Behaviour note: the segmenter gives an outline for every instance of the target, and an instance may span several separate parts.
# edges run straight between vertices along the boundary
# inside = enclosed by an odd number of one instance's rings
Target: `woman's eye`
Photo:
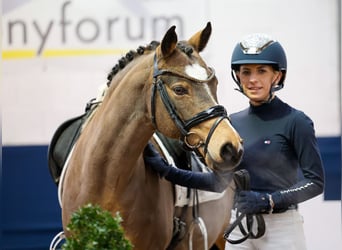
[[[179,86],[177,86],[173,88],[174,93],[177,95],[184,95],[188,93],[187,89],[184,89],[186,88]]]

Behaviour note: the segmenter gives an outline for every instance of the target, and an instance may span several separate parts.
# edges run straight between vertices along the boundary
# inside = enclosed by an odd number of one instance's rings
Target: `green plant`
[[[66,240],[62,247],[63,250],[131,250],[133,246],[130,241],[125,238],[123,229],[121,225],[122,219],[118,211],[114,217],[107,211],[102,210],[98,205],[94,206],[95,205],[88,204],[81,208],[73,214],[70,222],[67,227],[67,230],[72,234]]]

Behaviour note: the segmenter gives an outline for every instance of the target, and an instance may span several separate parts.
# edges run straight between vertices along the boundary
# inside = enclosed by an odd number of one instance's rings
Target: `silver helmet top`
[[[240,45],[244,54],[259,54],[266,48],[270,45],[276,41],[266,34],[258,33],[254,33],[256,34],[251,34],[245,37],[240,43]]]

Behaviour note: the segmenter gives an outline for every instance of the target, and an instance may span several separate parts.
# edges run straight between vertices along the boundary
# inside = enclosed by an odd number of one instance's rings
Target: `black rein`
[[[266,228],[264,219],[262,214],[250,214],[240,213],[236,208],[236,218],[234,222],[229,225],[229,226],[225,231],[223,238],[227,241],[232,244],[239,244],[243,242],[248,239],[256,239],[262,237],[265,233]],[[234,173],[233,178],[237,189],[244,190],[250,190],[250,177],[248,171],[245,169],[240,169]],[[229,237],[232,232],[236,227],[239,227],[242,237],[239,239],[232,239]],[[253,232],[254,218],[257,223],[256,233]],[[245,230],[243,220],[245,217],[246,219],[247,230]]]

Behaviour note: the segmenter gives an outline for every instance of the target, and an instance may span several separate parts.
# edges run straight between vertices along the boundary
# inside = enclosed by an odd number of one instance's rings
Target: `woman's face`
[[[240,81],[241,85],[246,96],[250,99],[250,103],[255,106],[260,105],[269,99],[270,88],[274,85],[278,83],[281,78],[282,72],[274,70],[272,66],[268,65],[254,64],[248,64],[244,65],[241,65],[239,71],[236,71],[236,75]]]

